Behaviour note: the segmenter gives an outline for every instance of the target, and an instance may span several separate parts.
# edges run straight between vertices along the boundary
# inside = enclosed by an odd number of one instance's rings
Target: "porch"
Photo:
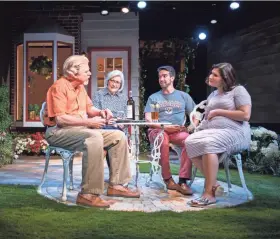
[[[171,211],[175,212],[194,211],[202,210],[204,208],[193,208],[188,206],[187,202],[198,197],[202,192],[205,179],[197,177],[193,183],[192,188],[194,191],[194,195],[186,197],[174,191],[164,192],[162,185],[160,183],[153,183],[150,188],[145,186],[146,178],[149,175],[146,173],[141,173],[138,182],[140,192],[141,190],[141,195],[140,199],[115,198],[118,201],[107,210],[120,211],[137,211],[148,212]],[[22,156],[21,159],[16,160],[13,165],[7,165],[0,169],[0,180],[1,184],[39,185],[43,173],[45,162],[44,157]],[[63,172],[62,163],[59,158],[52,158],[50,162],[47,178],[42,188],[42,196],[46,197],[57,202],[62,203],[61,199],[62,185],[62,176]],[[209,206],[206,208],[217,208],[230,207],[242,204],[248,201],[245,193],[242,187],[233,185],[231,194],[217,199],[219,200],[215,205]],[[80,190],[81,174],[81,157],[76,157],[74,161],[73,171],[74,185],[74,191],[68,191],[68,198],[65,204],[72,206],[76,206],[75,202],[77,194]],[[105,165],[105,191],[108,184],[109,172],[106,162]],[[220,181],[220,183],[225,189],[227,188],[226,183]],[[174,175],[175,181],[178,181],[178,176]],[[129,187],[134,187],[133,182]],[[172,164],[174,168],[177,165]],[[160,180],[155,178],[156,182]],[[173,162],[177,162],[176,158]],[[103,196],[102,197],[107,198],[107,196]]]

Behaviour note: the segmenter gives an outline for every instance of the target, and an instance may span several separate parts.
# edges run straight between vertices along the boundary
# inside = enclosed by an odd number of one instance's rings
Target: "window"
[[[46,95],[49,88],[63,73],[63,63],[69,56],[73,54],[74,44],[74,37],[70,36],[59,35],[51,33],[36,36],[36,34],[31,33],[29,34],[24,34],[24,44],[17,45],[16,70],[16,81],[15,85],[16,89],[15,104],[15,125],[19,127],[41,127],[43,126],[40,120],[40,111],[42,103],[46,100]],[[61,41],[55,40],[59,38],[63,39]],[[40,40],[45,37],[48,40]]]
[[[26,108],[25,106],[26,121],[40,121],[40,115],[39,117],[40,109],[42,104],[45,100],[47,91],[53,83],[53,47],[53,42],[45,41],[47,42],[27,42],[27,48],[26,57],[27,61],[26,68]]]
[[[104,88],[105,80],[105,78],[108,72],[110,72],[114,70],[118,70],[123,71],[123,58],[117,57],[119,58],[102,57],[98,57],[96,62],[96,67],[95,67],[97,74],[97,85],[98,89],[103,88]]]

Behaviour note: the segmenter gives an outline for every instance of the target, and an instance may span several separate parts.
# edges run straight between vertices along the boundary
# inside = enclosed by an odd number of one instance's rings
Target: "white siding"
[[[122,13],[111,13],[107,16],[102,16],[98,13],[84,13],[83,16],[83,21],[81,27],[81,32],[82,50],[87,51],[88,47],[131,47],[131,85],[134,98],[136,105],[136,116],[139,117],[139,68],[138,62],[139,54],[139,18],[133,13],[124,14]]]
[[[124,14],[122,13],[111,13],[107,16],[102,16],[98,13],[84,13],[83,16],[83,21],[81,27],[81,40],[82,50],[87,51],[88,47],[131,47],[131,87],[136,106],[135,109],[136,119],[140,118],[139,117],[139,50],[139,18],[133,13]],[[135,142],[134,137],[134,129],[132,129],[132,136],[133,142]],[[135,150],[135,145],[134,144],[132,150],[136,151]]]

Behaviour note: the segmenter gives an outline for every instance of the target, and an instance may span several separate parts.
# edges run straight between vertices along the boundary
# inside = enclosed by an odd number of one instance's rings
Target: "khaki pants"
[[[82,193],[102,194],[104,190],[104,153],[103,149],[109,148],[108,152],[110,159],[110,183],[114,185],[119,184],[124,184],[129,182],[131,178],[130,171],[130,167],[128,153],[128,144],[124,133],[119,130],[113,130],[91,129],[84,127],[68,127],[62,128],[52,127],[47,129],[46,135],[46,139],[50,145],[59,147],[74,151],[79,151],[83,153],[82,164]]]

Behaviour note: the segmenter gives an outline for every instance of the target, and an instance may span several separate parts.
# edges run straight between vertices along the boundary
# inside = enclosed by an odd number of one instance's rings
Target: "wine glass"
[[[118,111],[117,110],[116,115],[117,120],[121,119],[125,119],[125,115],[124,111]]]

